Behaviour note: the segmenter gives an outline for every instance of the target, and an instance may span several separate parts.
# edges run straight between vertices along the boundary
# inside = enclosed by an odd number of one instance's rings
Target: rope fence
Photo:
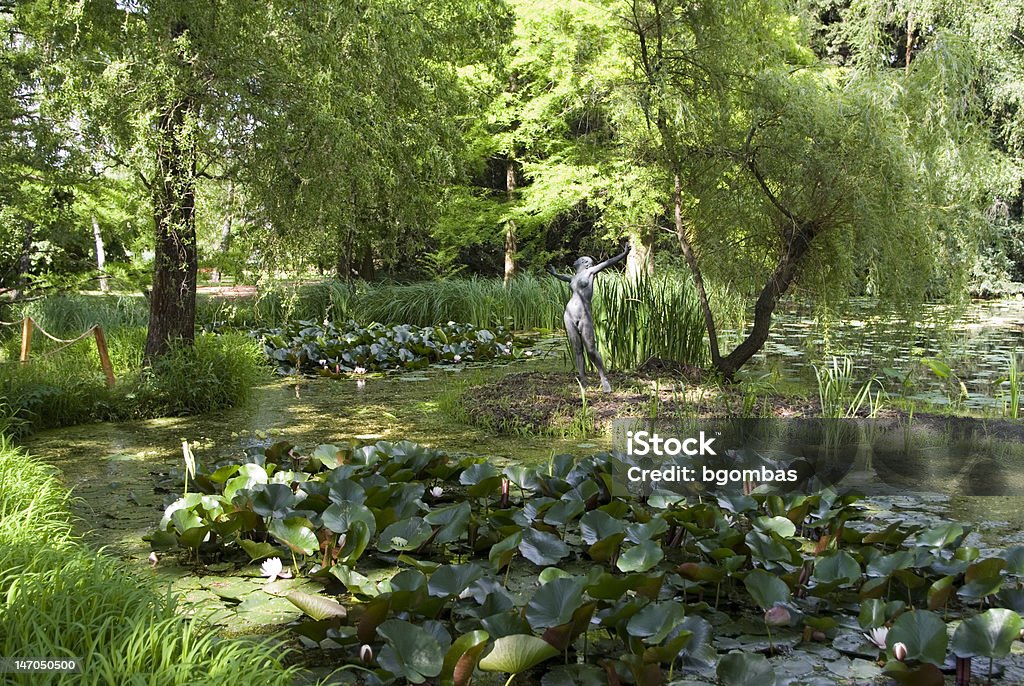
[[[41,334],[50,340],[59,344],[60,346],[43,354],[44,357],[55,354],[92,335],[95,339],[101,367],[106,379],[107,386],[112,388],[115,384],[115,378],[104,333],[101,326],[95,325],[77,337],[70,339],[63,339],[55,336],[46,331],[30,317],[26,316],[21,321],[7,322],[0,321],[0,325],[7,326],[21,325],[22,331],[20,361],[21,365],[27,365],[30,357],[33,333],[33,329],[38,329]]]

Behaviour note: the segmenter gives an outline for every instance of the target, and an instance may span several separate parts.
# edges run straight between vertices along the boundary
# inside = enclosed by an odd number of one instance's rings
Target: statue
[[[622,261],[631,252],[628,243],[622,253],[595,265],[593,259],[588,256],[581,256],[574,263],[575,274],[571,277],[557,273],[549,264],[546,271],[560,280],[569,283],[572,295],[566,307],[563,319],[568,337],[574,354],[577,377],[581,385],[586,386],[585,372],[584,347],[591,362],[599,374],[603,392],[610,392],[611,388],[603,363],[597,349],[592,311],[593,284],[597,274],[606,268]]]

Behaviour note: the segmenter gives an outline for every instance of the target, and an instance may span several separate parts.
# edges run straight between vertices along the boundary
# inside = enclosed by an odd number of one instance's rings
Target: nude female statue
[[[598,371],[603,392],[610,392],[611,388],[602,360],[597,350],[592,310],[593,283],[598,273],[608,267],[617,264],[627,257],[630,251],[628,243],[622,253],[595,265],[593,259],[587,256],[579,257],[574,264],[575,274],[571,277],[557,273],[551,266],[546,267],[548,272],[560,280],[569,283],[572,295],[566,307],[563,319],[568,337],[574,353],[577,376],[581,385],[586,386],[585,372],[584,347],[591,362]]]

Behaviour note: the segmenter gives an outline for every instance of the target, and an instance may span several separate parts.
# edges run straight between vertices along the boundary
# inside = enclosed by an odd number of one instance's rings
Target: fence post
[[[23,366],[28,363],[29,356],[30,352],[33,329],[33,321],[30,316],[25,316],[22,321],[22,336],[20,362]]]
[[[112,388],[115,384],[115,378],[105,338],[102,327],[95,325],[93,330],[102,369],[106,377],[107,386]]]

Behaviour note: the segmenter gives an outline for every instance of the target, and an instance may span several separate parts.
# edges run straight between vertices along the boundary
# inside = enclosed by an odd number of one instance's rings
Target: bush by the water
[[[173,686],[179,684],[251,684],[260,686],[291,683],[295,672],[280,665],[281,651],[253,641],[220,639],[200,618],[183,619],[179,600],[142,579],[119,563],[78,543],[71,535],[71,516],[66,507],[68,497],[53,469],[40,464],[0,441],[0,656],[16,657],[80,658],[81,673],[64,675],[6,674],[4,683],[34,685],[39,683],[97,685],[140,683]]]
[[[113,388],[107,387],[94,344],[90,338],[50,355],[44,346],[35,352],[28,365],[22,365],[9,357],[0,365],[0,433],[23,435],[42,429],[88,422],[194,414],[233,406],[247,400],[252,388],[267,371],[257,342],[242,334],[198,335],[194,346],[178,346],[148,369],[141,367],[145,329],[125,328],[111,333],[107,339],[117,382]]]
[[[280,373],[289,374],[297,371],[334,375],[359,369],[370,371],[423,368],[432,363],[456,363],[511,358],[514,353],[514,340],[510,333],[499,327],[494,332],[471,325],[452,322],[443,325],[419,327],[406,324],[390,326],[375,323],[364,327],[352,321],[337,324],[331,321],[321,325],[311,321],[297,321],[282,328],[253,332],[262,339],[266,356],[276,364]]]

